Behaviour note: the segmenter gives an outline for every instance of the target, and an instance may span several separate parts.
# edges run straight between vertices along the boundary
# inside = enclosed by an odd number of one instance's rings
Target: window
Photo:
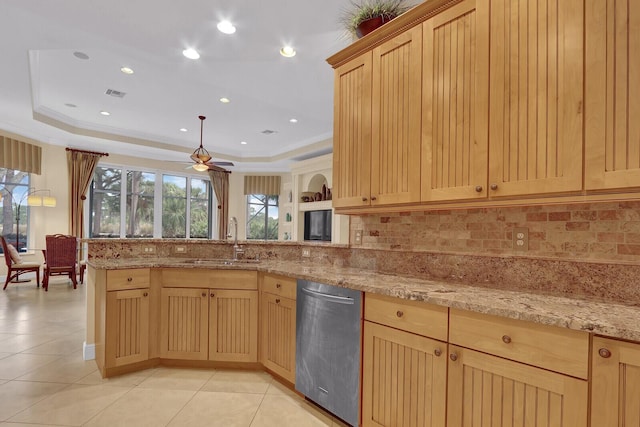
[[[265,195],[253,194],[247,196],[247,205],[248,209],[247,216],[247,224],[246,233],[247,239],[278,240],[278,195]]]
[[[29,173],[11,169],[0,168],[0,192],[2,196],[2,200],[0,203],[0,218],[2,218],[0,225],[0,233],[6,238],[8,243],[13,244],[20,251],[27,247],[27,239],[29,231],[28,225],[29,209],[27,205],[27,196],[29,189],[30,178]]]
[[[131,170],[125,168],[97,166],[90,192],[89,217],[90,237],[105,237],[118,238],[122,237],[141,238],[161,237],[172,238],[211,238],[211,233],[213,197],[209,181],[187,176],[176,176],[154,172]],[[186,224],[191,224],[188,231]]]

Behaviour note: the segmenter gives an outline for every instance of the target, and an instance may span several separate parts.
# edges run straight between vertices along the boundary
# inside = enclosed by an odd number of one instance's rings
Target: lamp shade
[[[42,199],[42,205],[46,207],[56,207],[57,201],[55,197],[51,196],[43,196]]]
[[[41,196],[33,195],[29,195],[27,198],[27,205],[30,206],[42,206],[43,204],[42,198]]]

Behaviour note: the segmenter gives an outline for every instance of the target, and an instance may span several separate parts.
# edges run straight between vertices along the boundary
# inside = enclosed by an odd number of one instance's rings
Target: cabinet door
[[[427,201],[485,198],[487,194],[487,173],[488,83],[488,2],[480,2],[477,6],[475,0],[466,0],[427,20],[423,25],[424,43],[423,103],[422,180],[422,200]]]
[[[147,360],[149,347],[149,289],[138,289],[134,290],[114,291],[107,292],[106,313],[106,344],[105,367],[110,368]]]
[[[364,206],[370,204],[371,132],[371,53],[368,52],[339,67],[335,70],[334,93],[334,128],[333,151],[333,177],[332,200],[333,207],[343,207]]]
[[[364,326],[362,413],[362,426],[445,426],[446,400],[446,376],[447,364],[445,343],[366,321]]]
[[[261,316],[261,348],[262,362],[264,366],[292,383],[295,383],[296,323],[296,301],[276,295],[266,293],[262,295]]]
[[[587,381],[582,380],[467,349],[450,345],[449,350],[450,356],[448,386],[448,427],[475,425],[499,426],[574,427],[587,425],[588,387]],[[608,424],[596,424],[603,427]]]
[[[640,412],[637,407],[640,400],[640,345],[607,339],[596,336],[593,341],[592,391],[591,426],[621,427],[626,426],[640,426]]]
[[[208,349],[208,320],[209,290],[205,289],[175,288],[163,288],[161,292],[161,306],[160,355],[164,358],[195,360],[206,360]]]
[[[243,290],[219,290],[213,289],[211,293],[211,300],[209,318],[209,359],[216,361],[247,362],[257,362],[257,348],[258,334],[257,330],[258,302],[258,292]]]
[[[585,153],[586,157],[585,184],[587,189],[610,189],[636,187],[640,186],[640,88],[640,33],[638,29],[640,25],[640,3],[633,0],[616,1],[612,0],[587,0],[586,5],[586,57],[586,80],[585,95],[586,111],[585,136],[586,144]]]
[[[417,202],[420,200],[421,106],[422,60],[422,27],[418,25],[373,49],[372,66],[372,79],[373,83],[372,98],[371,195],[371,205]]]
[[[584,0],[565,0],[554,2],[543,0],[492,0],[490,16],[490,57],[489,156],[489,196],[509,196],[573,191],[582,190],[583,144],[583,8]]]

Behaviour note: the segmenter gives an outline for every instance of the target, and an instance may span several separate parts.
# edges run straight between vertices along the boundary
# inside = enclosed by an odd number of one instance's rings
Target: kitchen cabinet
[[[468,425],[472,421],[490,425],[502,417],[514,420],[514,425],[587,426],[589,345],[588,333],[458,310],[450,309],[448,393],[447,414],[449,427]]]
[[[416,202],[420,200],[421,101],[422,27],[416,27],[392,39],[337,68],[335,72],[334,106],[334,149],[333,154],[334,168],[333,204],[335,208]]]
[[[160,356],[164,358],[190,360],[204,360],[234,362],[257,362],[258,297],[256,272],[213,270],[165,269],[162,274],[163,286],[161,293],[161,301]]]
[[[585,8],[586,31],[585,74],[585,142],[586,146],[585,185],[588,190],[601,190],[635,188],[640,187],[640,121],[636,120],[640,112],[640,83],[637,77],[640,70],[640,35],[637,30],[640,25],[640,3],[635,1],[587,0]]]
[[[103,271],[95,273],[96,297],[96,313],[100,314],[96,322],[96,357],[97,363],[103,377],[110,372],[126,366],[149,360],[150,338],[150,303],[152,291],[150,287],[150,269],[126,269]]]
[[[268,369],[291,383],[295,385],[296,333],[296,279],[266,273],[261,276],[261,338],[260,343],[261,363]]]
[[[407,425],[426,426],[445,426],[446,402],[447,340],[447,308],[371,294],[365,294],[365,310],[363,360],[362,427]]]
[[[620,341],[601,337],[593,337],[592,357],[593,363],[592,370],[591,426],[640,426],[640,412],[637,407],[640,400],[640,344]]]

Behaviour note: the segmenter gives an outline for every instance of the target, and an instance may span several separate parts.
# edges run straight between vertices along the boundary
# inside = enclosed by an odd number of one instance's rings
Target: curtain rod
[[[103,156],[109,156],[109,153],[105,153],[99,152],[90,151],[75,149],[67,147],[66,146],[66,151],[71,151],[83,153],[98,155]]]

